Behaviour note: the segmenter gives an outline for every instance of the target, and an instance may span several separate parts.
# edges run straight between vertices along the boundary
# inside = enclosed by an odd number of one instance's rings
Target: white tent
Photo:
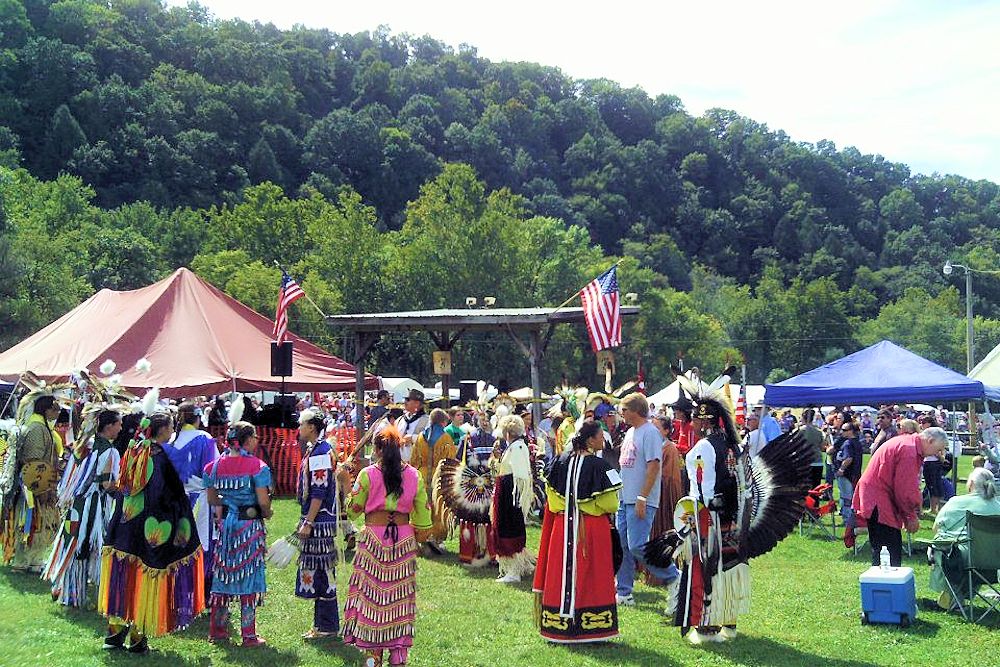
[[[678,401],[680,389],[679,383],[675,380],[674,382],[654,394],[648,396],[647,400],[658,408],[662,408]],[[747,400],[748,406],[753,406],[763,402],[765,389],[763,385],[746,385]],[[730,390],[730,396],[735,406],[735,404],[739,395],[740,385],[735,383],[729,384]]]
[[[510,392],[508,394],[514,401],[528,401],[532,399],[533,395],[531,387],[523,387]],[[542,392],[541,397],[543,399],[549,399],[551,395]]]
[[[422,385],[414,379],[406,377],[382,377],[382,384],[384,389],[390,392],[394,403],[401,403],[411,389],[416,389],[421,391],[425,391]],[[440,396],[440,390],[437,395]]]
[[[986,355],[968,374],[971,379],[981,381],[984,385],[995,386],[1000,386],[1000,344]]]

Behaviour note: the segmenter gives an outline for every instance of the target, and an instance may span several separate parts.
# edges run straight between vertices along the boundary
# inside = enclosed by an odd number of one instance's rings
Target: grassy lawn
[[[495,570],[469,572],[457,564],[455,556],[420,561],[417,636],[410,664],[415,666],[454,667],[550,666],[795,665],[814,666],[996,664],[991,632],[934,608],[928,586],[929,569],[919,554],[906,562],[917,571],[918,619],[910,629],[860,625],[858,574],[867,568],[868,550],[854,557],[841,544],[794,534],[771,553],[753,561],[753,609],[741,622],[738,640],[709,648],[691,646],[662,618],[663,592],[639,584],[636,591],[637,608],[621,610],[621,638],[609,644],[575,648],[547,645],[533,628],[530,582],[511,588],[494,583]],[[154,652],[144,658],[102,652],[99,647],[105,625],[95,612],[68,610],[50,602],[46,584],[32,577],[0,568],[0,665],[6,666],[180,665],[359,665],[359,653],[335,641],[307,644],[299,636],[311,623],[311,603],[292,597],[294,568],[268,571],[270,596],[258,615],[258,629],[270,644],[266,649],[244,650],[237,645],[212,646],[207,641],[207,619],[203,616],[187,631],[152,641]],[[290,532],[298,515],[292,500],[281,500],[276,503],[277,518],[271,523],[271,540]],[[532,528],[528,537],[537,545],[539,530]],[[921,535],[930,535],[930,520],[925,520]]]

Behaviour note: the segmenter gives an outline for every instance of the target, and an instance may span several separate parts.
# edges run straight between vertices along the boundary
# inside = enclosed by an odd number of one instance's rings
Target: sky
[[[387,26],[396,34],[429,35],[451,46],[470,44],[484,57],[496,61],[529,61],[557,67],[575,79],[608,78],[628,87],[639,86],[651,96],[665,93],[679,96],[688,112],[696,116],[713,107],[730,109],[804,142],[827,140],[908,164],[913,173],[959,174],[968,178],[1000,181],[1000,39],[1000,2],[961,0],[774,1],[650,2],[572,3],[559,0],[508,0],[502,3],[376,0],[347,2],[311,0],[199,0],[214,16],[272,23],[283,28],[298,24],[347,34]]]

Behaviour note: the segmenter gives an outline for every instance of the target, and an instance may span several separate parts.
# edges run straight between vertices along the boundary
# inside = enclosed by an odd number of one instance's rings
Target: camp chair
[[[968,577],[968,620],[975,618],[975,602],[977,598],[986,603],[986,610],[974,621],[979,622],[992,611],[1000,612],[1000,591],[997,587],[997,572],[1000,568],[1000,516],[985,516],[967,512],[967,526],[969,537],[969,557],[966,569]],[[988,596],[978,590],[981,585],[985,585],[992,592],[993,596]]]
[[[823,483],[808,491],[805,500],[806,511],[799,520],[799,535],[803,535],[807,528],[809,536],[819,529],[829,540],[838,540],[837,533],[837,524],[838,506],[833,497],[833,489],[831,484]]]

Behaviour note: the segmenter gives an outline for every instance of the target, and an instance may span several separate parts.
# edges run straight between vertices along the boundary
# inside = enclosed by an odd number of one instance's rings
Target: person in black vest
[[[395,425],[402,436],[401,458],[405,462],[409,462],[413,445],[420,433],[428,427],[429,419],[424,409],[424,393],[416,389],[411,389],[404,402],[404,413],[396,420]]]

